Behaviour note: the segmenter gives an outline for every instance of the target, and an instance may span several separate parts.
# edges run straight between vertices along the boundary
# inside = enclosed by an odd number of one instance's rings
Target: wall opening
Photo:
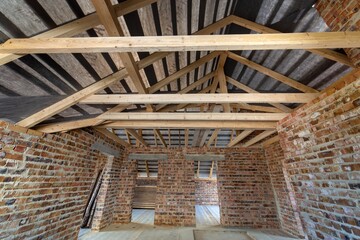
[[[219,199],[217,185],[217,161],[205,160],[194,161],[194,171],[195,191],[195,204],[196,226],[209,226],[220,225],[220,214]]]
[[[132,213],[131,222],[142,224],[147,224],[154,225],[155,205],[157,188],[158,172],[158,160],[137,160],[137,176],[132,207]]]

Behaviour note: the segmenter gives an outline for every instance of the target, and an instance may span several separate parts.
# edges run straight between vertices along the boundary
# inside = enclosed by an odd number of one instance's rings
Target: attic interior
[[[358,0],[251,0],[54,0],[2,0],[0,7],[0,239],[301,239],[360,239],[360,4]]]

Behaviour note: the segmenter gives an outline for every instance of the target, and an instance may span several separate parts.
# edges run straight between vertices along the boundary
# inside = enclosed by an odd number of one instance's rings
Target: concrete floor
[[[82,240],[150,240],[154,239],[159,240],[211,240],[263,240],[293,240],[296,238],[290,238],[285,234],[278,230],[259,230],[239,228],[226,228],[219,226],[220,215],[218,206],[196,206],[197,227],[182,227],[160,226],[154,226],[154,210],[137,209],[133,209],[132,222],[133,223],[120,225],[112,225],[103,229],[99,232],[90,232],[78,237]]]

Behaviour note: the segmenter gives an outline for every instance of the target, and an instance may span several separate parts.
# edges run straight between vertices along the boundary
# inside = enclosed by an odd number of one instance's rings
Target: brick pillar
[[[120,178],[116,184],[119,189],[118,194],[116,200],[116,206],[114,210],[113,221],[115,223],[131,223],[132,207],[137,176],[137,160],[127,160],[127,153],[124,157],[122,167],[121,165]]]
[[[360,0],[317,0],[316,8],[326,23],[332,31],[360,31]],[[354,48],[352,49],[345,49],[345,51],[355,66],[360,67],[360,48]]]

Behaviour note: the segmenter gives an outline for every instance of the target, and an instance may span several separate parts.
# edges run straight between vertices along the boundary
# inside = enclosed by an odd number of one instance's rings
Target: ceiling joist
[[[80,53],[113,52],[140,52],[163,51],[216,51],[239,50],[268,50],[291,49],[320,49],[343,48],[359,48],[360,44],[359,40],[360,36],[360,32],[309,32],[307,33],[285,33],[263,34],[242,34],[220,35],[178,36],[154,36],[132,37],[99,37],[95,38],[91,37],[73,38],[38,38],[18,39],[14,38],[8,40],[0,46],[0,53],[25,54],[58,53]]]

